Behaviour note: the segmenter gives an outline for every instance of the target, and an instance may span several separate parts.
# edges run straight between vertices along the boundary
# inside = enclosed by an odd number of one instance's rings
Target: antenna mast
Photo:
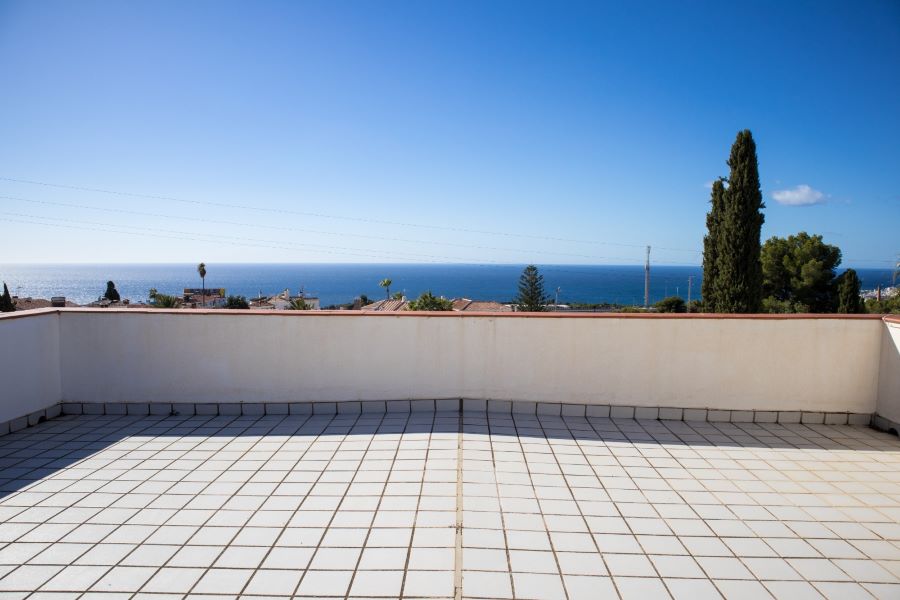
[[[693,276],[689,276],[688,279],[688,283],[687,302],[688,307],[687,309],[689,313],[690,311],[691,296],[692,288],[692,284]]]
[[[650,271],[650,256],[651,246],[647,245],[646,250],[645,275],[644,280],[644,307],[645,309],[649,308],[649,293]]]

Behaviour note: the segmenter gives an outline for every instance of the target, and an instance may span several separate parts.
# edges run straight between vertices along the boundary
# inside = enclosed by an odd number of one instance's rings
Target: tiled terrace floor
[[[236,417],[64,417],[0,439],[0,598],[233,598],[237,596],[472,598],[747,598],[900,598],[900,441],[864,427],[695,423],[468,413],[363,414],[359,415]]]

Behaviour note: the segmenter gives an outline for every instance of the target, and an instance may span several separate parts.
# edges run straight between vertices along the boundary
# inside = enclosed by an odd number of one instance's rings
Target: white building
[[[268,298],[268,302],[276,310],[288,310],[292,303],[302,300],[308,305],[310,310],[320,310],[320,303],[319,298],[307,296],[301,291],[299,295],[295,296],[291,296],[288,288],[282,292],[272,297]]]

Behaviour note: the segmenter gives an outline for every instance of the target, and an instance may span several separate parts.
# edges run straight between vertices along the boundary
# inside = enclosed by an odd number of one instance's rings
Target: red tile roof
[[[470,311],[471,312],[512,312],[512,308],[497,302],[491,301],[479,301],[462,298],[453,300],[453,310],[460,312]]]
[[[52,305],[50,300],[39,298],[14,298],[15,306],[17,311],[31,310],[51,307]],[[66,307],[77,307],[80,305],[67,300],[65,304]]]
[[[374,302],[374,303],[361,307],[360,310],[368,312],[390,312],[407,310],[408,300],[387,299]]]

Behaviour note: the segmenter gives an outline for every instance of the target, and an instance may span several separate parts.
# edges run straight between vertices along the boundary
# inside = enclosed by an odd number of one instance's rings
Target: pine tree
[[[4,281],[3,288],[3,293],[0,297],[0,312],[13,312],[16,310],[15,306],[15,302],[13,301],[8,289],[7,285]]]
[[[708,234],[704,238],[703,263],[703,276],[701,290],[702,301],[705,312],[716,312],[718,304],[718,299],[716,291],[716,286],[718,278],[718,256],[717,252],[719,241],[725,191],[724,180],[720,178],[712,183],[711,202],[711,207],[706,220]]]
[[[838,278],[837,293],[837,313],[848,314],[853,314],[865,312],[863,303],[860,296],[860,281],[856,272],[853,268],[848,270]]]
[[[727,164],[730,168],[728,186],[724,193],[724,208],[717,238],[717,251],[715,292],[717,312],[732,313],[759,313],[762,305],[762,269],[760,259],[760,237],[764,216],[760,210],[765,207],[760,189],[756,148],[750,130],[745,130],[738,133]]]
[[[546,310],[546,304],[550,301],[544,291],[543,277],[538,271],[536,265],[528,265],[524,270],[520,278],[518,286],[518,296],[516,300],[517,310],[528,312],[541,312]]]
[[[836,246],[824,243],[821,235],[810,235],[804,231],[786,238],[772,237],[762,245],[761,260],[763,275],[763,309],[767,312],[794,312],[829,313],[834,312],[838,304],[836,299],[837,285],[836,269],[841,261],[841,250]]]

